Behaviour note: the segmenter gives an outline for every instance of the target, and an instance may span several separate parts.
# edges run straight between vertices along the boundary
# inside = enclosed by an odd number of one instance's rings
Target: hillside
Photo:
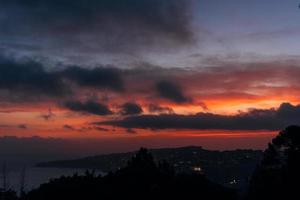
[[[224,185],[235,187],[241,187],[246,184],[255,167],[262,157],[262,151],[256,150],[246,150],[224,151],[214,151],[206,150],[201,147],[184,147],[180,148],[154,149],[150,150],[156,161],[165,160],[174,166],[175,170],[179,173],[183,172],[186,173],[200,172],[205,174],[211,180]],[[105,172],[114,171],[125,166],[129,159],[137,152],[129,152],[127,153],[120,153],[95,156],[72,160],[65,160],[40,163],[37,165],[38,167],[57,168],[68,168],[91,169],[96,169]]]

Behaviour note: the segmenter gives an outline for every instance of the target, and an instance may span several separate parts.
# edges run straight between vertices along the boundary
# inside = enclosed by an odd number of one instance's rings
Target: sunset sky
[[[205,145],[212,148],[262,148],[280,130],[291,124],[299,124],[300,114],[300,30],[300,18],[299,1],[293,0],[122,0],[0,0],[0,136],[88,139],[108,140],[117,146],[119,141],[130,140],[127,145],[137,144],[155,146]]]

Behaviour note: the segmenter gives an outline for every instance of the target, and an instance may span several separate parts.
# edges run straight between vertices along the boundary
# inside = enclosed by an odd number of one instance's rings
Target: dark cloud
[[[11,126],[3,124],[0,124],[0,128],[10,128]]]
[[[202,109],[206,111],[209,110],[207,105],[203,102],[199,102],[199,104]]]
[[[30,36],[38,36],[45,38],[55,35],[56,39],[61,37],[62,41],[70,46],[74,45],[74,42],[80,43],[84,37],[85,45],[95,46],[96,45],[100,46],[107,50],[113,49],[114,51],[139,45],[149,44],[145,47],[155,44],[180,44],[190,42],[192,37],[192,33],[189,26],[190,22],[189,11],[188,9],[190,0],[88,0],[90,1],[82,0],[26,0],[0,0],[1,5],[0,10],[1,15],[0,24],[2,28],[0,33],[7,35]]]
[[[10,128],[14,129],[15,128],[22,129],[26,129],[29,127],[25,124],[16,125],[12,125],[0,124],[0,128]]]
[[[55,118],[56,115],[53,113],[51,108],[49,108],[48,111],[49,112],[41,115],[41,116],[44,120],[49,121]]]
[[[215,129],[226,130],[279,130],[291,124],[300,124],[300,105],[294,106],[288,103],[284,103],[277,109],[253,109],[246,112],[231,116],[208,113],[200,113],[193,115],[183,115],[171,114],[135,116],[125,118],[121,120],[102,122],[97,123],[128,128],[157,129],[182,129],[205,130],[211,130]]]
[[[99,88],[108,88],[119,91],[123,90],[123,83],[120,72],[118,69],[109,67],[104,68],[104,67],[99,68],[101,67],[91,69],[87,69],[78,67],[69,67],[62,72],[63,77],[67,78],[73,81],[79,85],[82,86],[92,87]]]
[[[76,129],[77,131],[82,132],[96,131],[103,132],[108,132],[111,130],[98,126],[84,126],[78,129]]]
[[[65,97],[74,93],[74,88],[71,87],[74,85],[69,83],[72,82],[81,87],[88,87],[96,89],[110,89],[119,92],[124,89],[124,84],[122,78],[121,71],[112,67],[98,67],[91,69],[80,67],[66,67],[61,70],[47,70],[41,63],[30,60],[17,60],[10,58],[4,57],[0,55],[0,97],[3,101],[4,98],[20,101],[39,100],[43,97],[50,98],[58,98]],[[49,113],[41,116],[47,120],[51,118],[53,114]]]
[[[62,96],[68,93],[68,90],[60,78],[53,73],[47,72],[41,64],[33,61],[18,62],[12,59],[5,58],[0,56],[0,90],[4,90],[8,91],[12,93],[12,95],[17,94],[25,96],[23,97],[33,95],[38,96],[42,95],[51,96]]]
[[[67,124],[62,127],[65,129],[74,131],[75,130],[76,130],[73,126],[69,125],[67,125]]]
[[[137,133],[134,129],[128,128],[126,131],[127,133],[132,134],[137,134]]]
[[[279,118],[286,119],[293,122],[293,124],[298,124],[298,120],[300,116],[300,105],[294,106],[289,103],[282,103],[277,112],[277,115]]]
[[[113,114],[109,107],[100,103],[90,100],[85,102],[75,101],[68,101],[63,104],[64,107],[72,111],[79,112],[87,114],[91,114],[98,115],[102,116],[109,115]]]
[[[63,126],[64,129],[72,131],[85,132],[94,130],[102,132],[108,132],[111,130],[98,126],[85,126],[78,128],[72,127],[74,126],[68,125],[67,124]]]
[[[172,108],[167,107],[163,107],[159,105],[154,104],[150,104],[148,108],[148,111],[151,113],[161,113],[170,114],[174,114],[174,112]]]
[[[26,124],[21,124],[17,127],[20,129],[27,129],[28,128]]]
[[[143,109],[142,108],[139,104],[131,102],[130,102],[123,104],[121,107],[121,114],[124,115],[134,115],[141,114],[143,113]]]
[[[166,81],[159,81],[156,85],[156,89],[160,97],[163,98],[168,99],[176,103],[186,103],[191,101],[191,99],[187,97],[183,94],[182,90],[179,85],[176,84],[172,82]]]
[[[93,129],[98,131],[105,132],[109,132],[110,130],[99,126],[95,126],[94,128],[93,126]]]

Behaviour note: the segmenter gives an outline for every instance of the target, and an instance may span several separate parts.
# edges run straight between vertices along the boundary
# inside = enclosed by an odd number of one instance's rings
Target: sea
[[[77,173],[78,175],[82,175],[89,169],[77,169],[55,168],[41,168],[33,166],[17,166],[6,164],[0,167],[0,188],[6,187],[6,189],[11,189],[19,193],[23,185],[24,191],[29,191],[39,187],[41,184],[49,182],[52,179],[58,178],[62,176],[71,176]],[[100,170],[95,172],[96,175],[103,174]]]

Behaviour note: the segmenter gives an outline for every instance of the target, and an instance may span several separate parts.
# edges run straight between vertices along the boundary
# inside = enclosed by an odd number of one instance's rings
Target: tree
[[[264,199],[294,199],[294,197],[299,196],[299,192],[300,186],[299,187],[300,173],[300,126],[289,126],[284,130],[280,132],[278,136],[273,139],[264,153],[264,157],[261,163],[255,171],[250,184],[248,198],[257,200]]]

